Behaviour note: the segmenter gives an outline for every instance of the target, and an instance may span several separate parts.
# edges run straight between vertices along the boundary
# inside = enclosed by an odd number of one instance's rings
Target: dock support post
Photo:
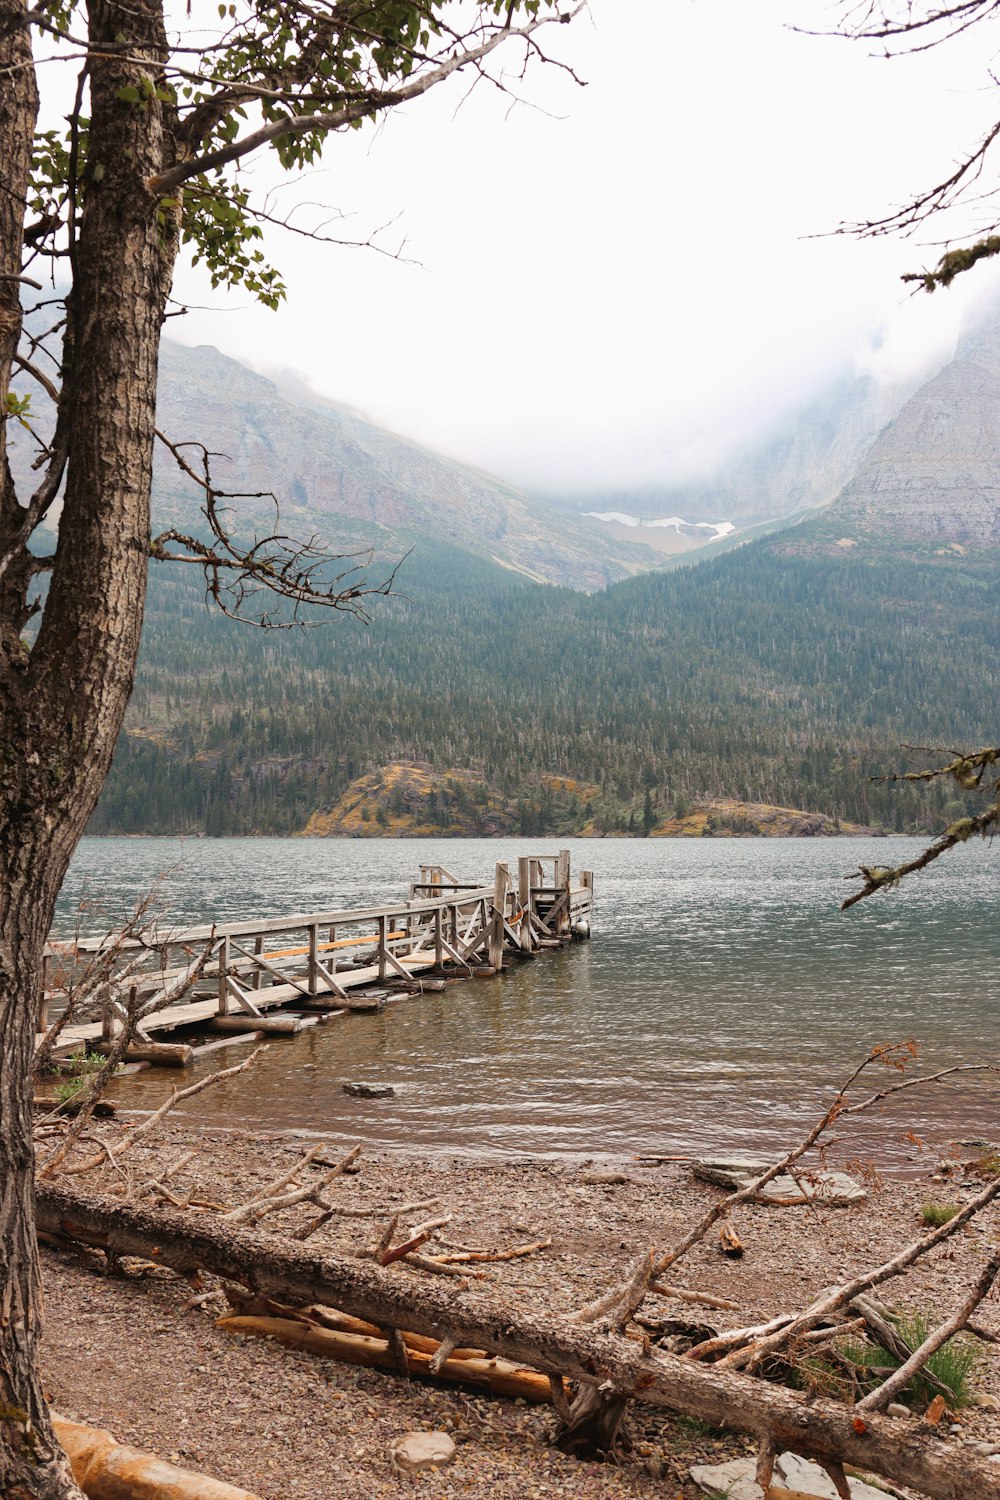
[[[530,919],[531,903],[531,878],[534,861],[529,857],[521,856],[518,860],[518,899],[521,912],[519,931],[521,951],[532,952],[533,944]]]
[[[386,976],[386,918],[381,915],[378,919],[378,978],[380,982],[384,981]]]
[[[499,971],[502,966],[504,927],[504,915],[507,891],[510,880],[510,872],[505,864],[499,861],[496,865],[493,905],[489,939],[489,963],[494,970]]]
[[[570,908],[571,904],[571,855],[569,850],[564,849],[559,851],[556,863],[556,873],[555,886],[558,892],[556,902],[562,902],[557,924],[557,933],[561,935],[569,933],[571,926]]]
[[[434,913],[435,966],[440,970],[443,960],[443,942],[442,921],[443,915],[442,910],[439,906]]]

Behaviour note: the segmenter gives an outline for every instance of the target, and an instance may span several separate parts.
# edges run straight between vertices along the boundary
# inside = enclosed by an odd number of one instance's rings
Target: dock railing
[[[594,887],[591,872],[582,872],[579,886],[572,886],[569,850],[519,858],[516,879],[507,863],[497,862],[492,885],[461,881],[440,865],[423,865],[405,903],[175,928],[153,925],[133,937],[114,933],[48,945],[39,1014],[40,1030],[45,1030],[50,1012],[64,1007],[73,982],[86,967],[113,953],[116,972],[109,972],[99,994],[100,1017],[67,1027],[62,1048],[112,1038],[126,1016],[128,994],[148,999],[159,1007],[136,1028],[139,1039],[149,1041],[148,1033],[218,1016],[245,1015],[250,1026],[273,1006],[350,1006],[351,992],[377,986],[419,988],[421,975],[486,975],[501,971],[505,952],[527,955],[588,934]]]

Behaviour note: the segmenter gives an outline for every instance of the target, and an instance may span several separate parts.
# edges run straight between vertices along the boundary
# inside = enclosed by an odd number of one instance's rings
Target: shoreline
[[[159,1267],[126,1280],[98,1274],[76,1257],[46,1249],[44,1267],[48,1315],[44,1360],[49,1388],[59,1413],[105,1425],[119,1438],[252,1490],[264,1500],[395,1499],[421,1487],[440,1496],[489,1495],[495,1500],[632,1500],[697,1495],[686,1474],[692,1462],[718,1462],[748,1452],[747,1442],[633,1403],[636,1448],[619,1467],[577,1462],[547,1445],[552,1410],[348,1366],[254,1339],[235,1340],[215,1326],[211,1305],[192,1305],[192,1287]],[[481,1307],[521,1306],[558,1315],[573,1312],[622,1275],[649,1245],[667,1245],[719,1196],[719,1190],[697,1181],[683,1163],[576,1161],[438,1158],[370,1148],[332,1190],[337,1204],[367,1217],[335,1217],[309,1247],[349,1255],[379,1235],[392,1206],[434,1198],[452,1218],[443,1233],[451,1242],[496,1249],[551,1236],[552,1246],[518,1260],[486,1264],[464,1294]],[[808,1300],[816,1290],[872,1265],[921,1234],[920,1206],[929,1200],[959,1203],[972,1194],[973,1182],[940,1183],[927,1172],[917,1180],[882,1177],[865,1203],[850,1208],[744,1206],[733,1219],[747,1252],[740,1261],[725,1258],[713,1238],[694,1248],[671,1276],[676,1283],[734,1300],[740,1310],[722,1313],[655,1297],[647,1311],[727,1327],[763,1318]],[[291,1165],[290,1148],[307,1143],[284,1132],[243,1132],[193,1127],[174,1119],[126,1159],[131,1182],[196,1144],[201,1153],[170,1187],[232,1206]],[[886,1293],[888,1299],[933,1315],[949,1312],[1000,1225],[995,1208]],[[460,1443],[455,1464],[423,1479],[398,1478],[389,1469],[388,1450],[393,1439],[414,1428],[450,1430]],[[1000,1415],[973,1407],[962,1429],[1000,1449]],[[985,1345],[977,1387],[1000,1403],[1000,1350]],[[1000,1335],[1000,1306],[994,1298],[980,1309],[981,1321]],[[263,1225],[292,1230],[295,1209]],[[393,1271],[406,1278],[423,1274],[401,1264]],[[114,1191],[114,1173],[94,1190]]]

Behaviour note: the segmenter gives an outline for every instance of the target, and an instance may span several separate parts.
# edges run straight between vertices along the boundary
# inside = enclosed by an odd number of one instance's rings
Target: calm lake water
[[[190,1112],[213,1126],[296,1127],[344,1141],[458,1153],[678,1153],[709,1148],[764,1149],[791,1142],[828,1101],[833,1087],[874,1044],[915,1036],[927,1070],[1000,1057],[1000,847],[979,844],[956,852],[901,888],[840,914],[846,876],[860,864],[898,863],[921,847],[912,840],[570,840],[574,867],[595,870],[594,940],[514,966],[501,978],[450,985],[444,993],[395,1002],[379,1014],[342,1016],[293,1040],[275,1040],[253,1073],[198,1095]],[[441,862],[462,879],[491,879],[495,860],[557,847],[555,840],[236,840],[88,839],[79,848],[59,904],[58,930],[71,933],[82,901],[85,933],[110,927],[154,882],[169,922],[232,920],[382,903],[402,898],[420,863]],[[903,1134],[1000,1136],[1000,1090],[991,1081],[914,1090],[862,1129],[855,1125],[839,1152],[902,1164],[916,1149]],[[116,1085],[123,1105],[148,1108],[161,1099],[172,1082],[156,1071]],[[395,1098],[363,1102],[342,1093],[348,1079],[391,1083]],[[235,1047],[199,1063],[195,1077],[246,1053]],[[871,1073],[873,1089],[894,1081],[884,1069]]]

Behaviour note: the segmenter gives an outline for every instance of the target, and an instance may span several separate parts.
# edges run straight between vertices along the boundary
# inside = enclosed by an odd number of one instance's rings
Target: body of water
[[[836,1085],[873,1045],[915,1037],[927,1070],[1000,1057],[1000,849],[979,844],[960,849],[905,885],[841,914],[838,903],[854,888],[843,879],[860,864],[896,864],[920,848],[913,840],[569,840],[575,869],[594,869],[594,940],[512,966],[501,978],[449,985],[445,992],[392,1003],[379,1014],[343,1016],[290,1041],[275,1040],[254,1071],[197,1096],[189,1110],[212,1126],[295,1127],[374,1145],[460,1153],[668,1153],[720,1148],[769,1149],[793,1141],[829,1100]],[[241,840],[85,839],[76,856],[57,911],[58,932],[97,932],[116,923],[151,886],[169,923],[233,920],[383,903],[401,899],[421,863],[441,862],[462,879],[490,880],[496,859],[555,849],[557,840]],[[919,1150],[909,1135],[1000,1137],[1000,1091],[992,1081],[958,1083],[910,1091],[872,1122],[853,1127],[839,1153],[901,1163]],[[162,1073],[143,1073],[117,1086],[123,1106],[150,1107],[171,1084]],[[347,1096],[340,1085],[349,1079],[392,1083],[396,1097],[368,1102]],[[195,1077],[240,1056],[238,1047],[200,1062]],[[883,1068],[871,1072],[872,1089],[896,1080]]]

